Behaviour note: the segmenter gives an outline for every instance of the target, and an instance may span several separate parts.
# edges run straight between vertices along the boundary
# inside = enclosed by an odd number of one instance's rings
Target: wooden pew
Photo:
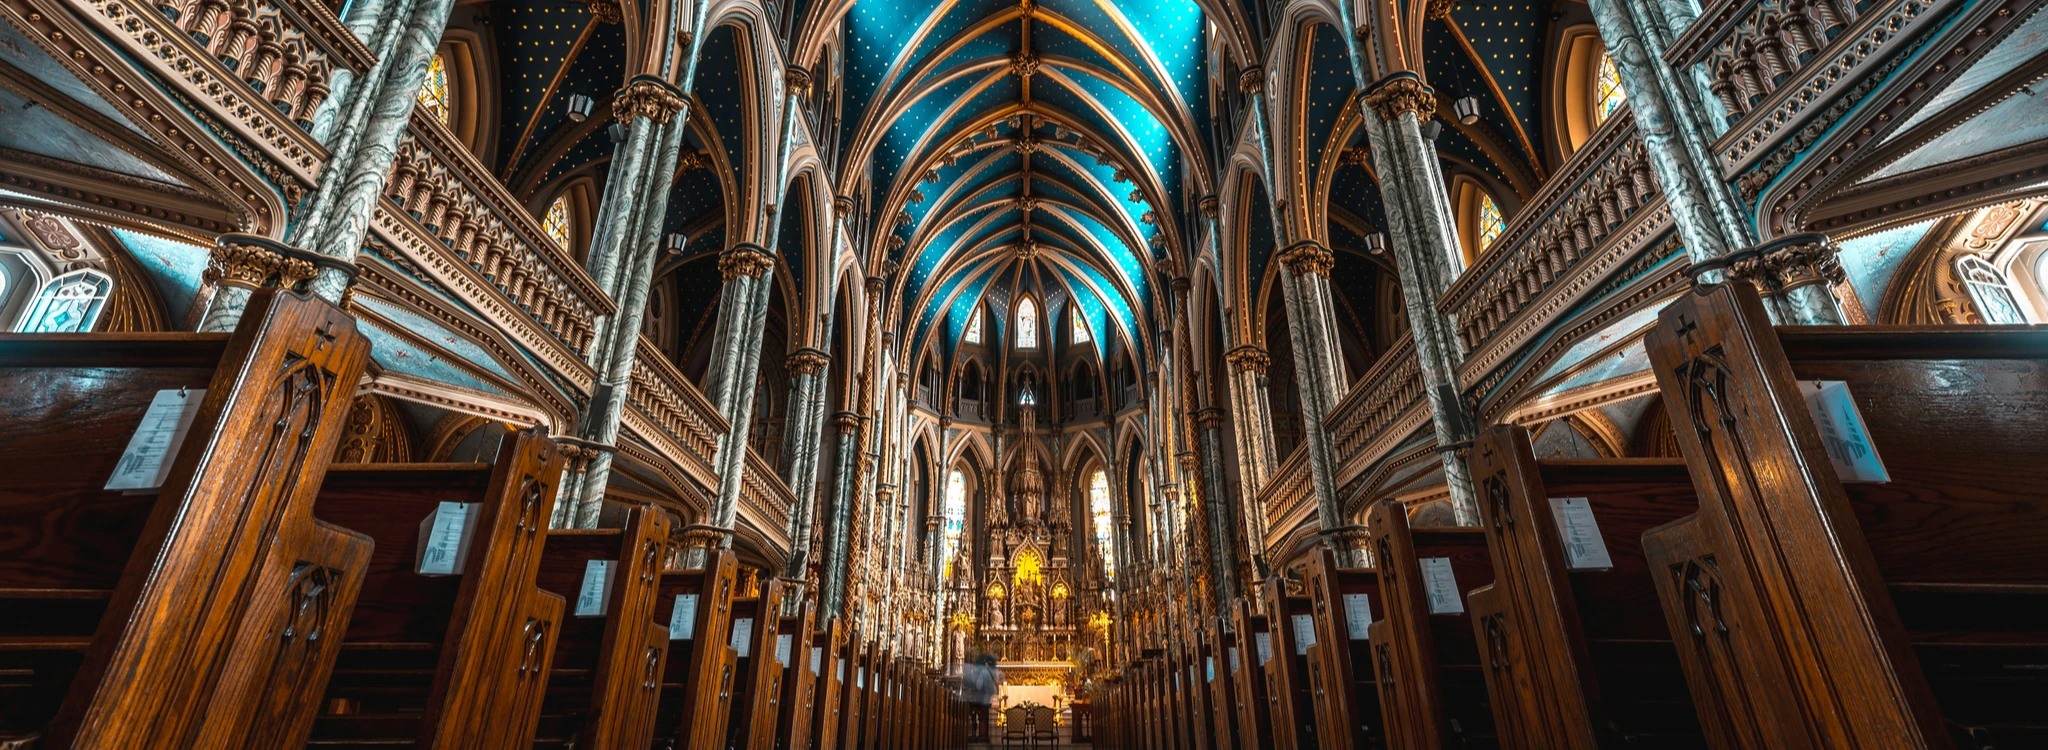
[[[817,702],[811,720],[809,747],[819,750],[837,750],[840,746],[846,701],[846,632],[843,620],[835,617],[824,622],[811,636],[811,662],[819,667],[815,676],[814,694]],[[806,750],[805,743],[793,743],[778,750]]]
[[[654,721],[655,747],[671,750],[723,750],[736,657],[729,640],[737,578],[737,557],[728,550],[712,549],[701,569],[666,569],[661,576],[657,608],[675,627],[663,630],[669,646],[661,673],[660,698]]]
[[[1503,425],[1488,428],[1480,435],[1470,460],[1496,580],[1468,594],[1475,634],[1486,650],[1486,679],[1503,748],[1705,747],[1674,646],[1656,598],[1656,583],[1641,551],[1644,531],[1695,512],[1699,506],[1683,459],[1535,459],[1526,428]],[[1573,570],[1551,499],[1584,498],[1612,566]]]
[[[322,700],[329,711],[314,721],[312,747],[374,746],[414,740],[424,748],[530,746],[545,687],[545,664],[562,621],[563,598],[536,588],[535,581],[563,461],[553,442],[530,429],[504,439],[494,464],[343,464],[330,467],[313,509],[316,518],[365,533],[377,543]],[[473,524],[460,575],[420,575],[422,519],[432,518],[443,503],[464,503]]]
[[[1287,593],[1284,580],[1277,577],[1267,580],[1263,593],[1268,617],[1269,646],[1255,654],[1265,660],[1266,690],[1275,750],[1311,750],[1319,748],[1312,689],[1308,673],[1308,645],[1302,635],[1313,634],[1313,607],[1308,597]]]
[[[1213,722],[1209,719],[1211,708],[1209,700],[1208,679],[1204,672],[1204,661],[1208,656],[1198,627],[1184,630],[1177,639],[1182,667],[1176,671],[1176,685],[1180,710],[1179,724],[1187,738],[1183,745],[1194,750],[1214,750]],[[1214,669],[1212,660],[1207,667]]]
[[[846,648],[846,670],[843,676],[843,692],[842,722],[839,745],[842,750],[863,750],[869,746],[864,743],[864,715],[872,710],[868,680],[868,672],[873,644],[866,642],[860,634],[852,633]]]
[[[771,750],[782,705],[785,661],[792,658],[793,644],[779,642],[783,585],[778,579],[761,586],[758,597],[734,599],[730,640],[736,659],[725,746],[731,750]]]
[[[1322,750],[1361,750],[1386,746],[1381,731],[1383,724],[1368,633],[1371,607],[1382,598],[1376,570],[1339,567],[1333,551],[1323,548],[1310,559],[1303,586],[1311,599],[1317,643],[1311,648],[1310,681],[1315,699],[1318,732]]]
[[[1234,655],[1229,664],[1233,686],[1239,747],[1245,750],[1272,750],[1275,745],[1272,719],[1273,705],[1267,694],[1268,682],[1262,656],[1271,652],[1270,629],[1266,616],[1255,612],[1249,599],[1239,598],[1233,605],[1234,642],[1231,648]]]
[[[2040,327],[1772,327],[1755,292],[1742,283],[1699,288],[1662,310],[1646,344],[1700,499],[1699,514],[1646,533],[1645,551],[1707,735],[1716,747],[2038,747],[2048,743],[2047,633],[2041,624],[2048,600],[2048,488],[2039,477],[2048,432],[2048,332]],[[1801,385],[1817,381],[1843,381],[1862,416],[1862,429],[1890,477],[1887,483],[1845,483],[1828,455],[1828,438],[1807,407]]]
[[[879,643],[872,643],[870,647],[864,701],[862,743],[860,747],[865,750],[886,750],[883,743],[883,729],[890,715],[885,688],[886,674],[891,654],[890,650]]]
[[[1368,542],[1373,553],[1384,612],[1368,629],[1387,747],[1425,749],[1491,745],[1495,740],[1478,645],[1464,597],[1465,587],[1490,583],[1494,577],[1483,533],[1470,527],[1410,528],[1403,505],[1390,500],[1375,504],[1368,513]],[[1447,559],[1455,581],[1443,594],[1458,614],[1432,614],[1423,568],[1431,559]]]
[[[323,301],[293,292],[257,292],[233,334],[0,334],[0,540],[0,655],[0,736],[43,736],[42,747],[146,749],[205,746],[292,747],[304,740],[372,548],[367,538],[313,519],[310,511],[371,348],[348,315]],[[165,390],[189,393],[198,406],[158,492],[137,495],[105,489],[156,395]]]
[[[669,646],[669,628],[655,610],[670,524],[665,514],[651,505],[638,505],[610,514],[599,522],[612,528],[553,530],[543,550],[537,578],[541,588],[566,595],[567,608],[550,665],[535,747],[618,748],[641,749],[651,743],[662,682],[659,675]],[[606,591],[585,591],[591,561],[611,561],[610,585]],[[579,616],[576,612],[602,601],[602,616]]]
[[[782,617],[778,629],[778,639],[787,638],[791,644],[786,647],[792,660],[783,683],[782,711],[776,717],[774,750],[809,750],[814,714],[819,711],[820,700],[819,681],[829,667],[824,650],[814,652],[812,644],[815,637],[815,602],[807,599],[800,603],[794,616]],[[777,650],[786,648],[778,643]]]
[[[1240,734],[1238,730],[1239,704],[1237,699],[1233,671],[1241,665],[1241,655],[1236,650],[1229,617],[1219,615],[1211,617],[1201,632],[1204,656],[1202,667],[1206,685],[1208,709],[1206,716],[1209,723],[1208,729],[1217,750],[1233,750],[1240,746]]]

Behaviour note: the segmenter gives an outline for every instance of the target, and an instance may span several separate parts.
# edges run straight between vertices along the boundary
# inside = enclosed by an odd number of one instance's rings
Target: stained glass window
[[[1090,510],[1095,538],[1106,578],[1113,580],[1116,570],[1114,555],[1111,545],[1112,531],[1111,504],[1106,473],[1098,468],[1091,475],[1089,489]]]
[[[81,269],[57,277],[44,286],[19,324],[17,331],[27,333],[80,333],[91,331],[113,288],[113,279],[102,272],[92,269]]]
[[[1028,296],[1020,302],[1017,309],[1017,347],[1026,349],[1038,347],[1037,309],[1034,302]]]
[[[1959,258],[1956,265],[1956,273],[1964,282],[1972,299],[1978,308],[1985,324],[2024,324],[2028,322],[2017,293],[2006,274],[1993,264],[1979,256],[1966,254]]]
[[[1483,252],[1505,231],[1505,221],[1495,201],[1489,196],[1482,195],[1478,223],[1478,247]]]
[[[1071,342],[1077,344],[1092,341],[1092,336],[1083,317],[1077,312],[1071,316],[1072,322]]]
[[[443,56],[436,54],[430,61],[426,78],[417,95],[418,106],[425,108],[445,125],[449,120],[449,97],[447,67]]]
[[[943,517],[941,554],[942,566],[942,580],[950,578],[954,567],[954,558],[957,553],[964,524],[965,496],[965,480],[962,472],[955,470],[949,474],[942,512]]]
[[[979,344],[982,340],[982,331],[983,313],[978,306],[972,313],[964,337],[965,342],[971,344]]]
[[[1603,122],[1626,102],[1626,94],[1620,84],[1617,68],[1610,57],[1602,55],[1595,73],[1594,87],[1595,93],[1595,118],[1596,124]]]
[[[568,203],[565,196],[555,198],[542,218],[542,229],[559,247],[566,249],[571,247],[571,233]]]

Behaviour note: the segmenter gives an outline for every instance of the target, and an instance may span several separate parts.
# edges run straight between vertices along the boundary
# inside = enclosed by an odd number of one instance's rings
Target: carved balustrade
[[[795,495],[771,465],[749,447],[742,484],[740,518],[751,521],[750,526],[760,532],[778,550],[790,550],[790,541],[788,534],[792,509],[796,502]]]
[[[188,41],[228,75],[222,77],[240,82],[277,111],[302,127],[310,127],[313,113],[329,94],[331,77],[337,65],[359,73],[368,70],[373,61],[371,53],[324,4],[306,0],[159,0],[148,8],[155,14],[135,14],[119,24],[127,31],[140,34],[151,28]],[[101,6],[103,13],[118,20],[124,13],[108,3]],[[144,37],[133,37],[151,49],[162,46]]]
[[[1314,496],[1311,471],[1306,444],[1300,446],[1283,462],[1270,480],[1258,493],[1258,500],[1266,515],[1266,549],[1271,550],[1289,535],[1300,523],[1313,515]]]
[[[643,339],[638,342],[638,352],[627,395],[628,409],[623,423],[660,454],[705,487],[716,487],[716,480],[713,468],[719,438],[729,430],[729,424],[703,395],[654,345]]]
[[[456,290],[471,304],[563,373],[576,373],[594,335],[594,318],[612,313],[614,305],[572,256],[545,233],[537,219],[431,114],[417,109],[394,162],[377,225],[430,277]]]
[[[1382,356],[1368,372],[1354,383],[1346,397],[1325,417],[1324,425],[1338,460],[1337,485],[1343,487],[1362,473],[1364,469],[1388,454],[1410,433],[1427,422],[1430,416],[1420,368],[1411,339],[1404,339],[1398,346]]]

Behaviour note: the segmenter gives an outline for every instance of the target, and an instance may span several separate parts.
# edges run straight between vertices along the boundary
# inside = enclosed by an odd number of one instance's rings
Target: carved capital
[[[1248,95],[1255,95],[1263,91],[1265,82],[1265,74],[1261,67],[1254,66],[1246,68],[1240,72],[1239,84],[1241,91]]]
[[[1213,195],[1201,197],[1198,203],[1199,209],[1203,216],[1210,219],[1217,219],[1220,213],[1220,201],[1218,197]]]
[[[588,0],[587,4],[590,12],[597,21],[607,24],[622,24],[623,16],[619,3],[608,0]]]
[[[849,411],[840,411],[833,414],[833,425],[838,432],[843,435],[852,435],[859,429],[863,420],[859,414]]]
[[[1456,0],[1425,0],[1425,16],[1429,19],[1440,20],[1448,17],[1456,4]]]
[[[1814,284],[1839,284],[1847,278],[1828,236],[1820,234],[1802,234],[1784,237],[1750,252],[1738,253],[1730,257],[1729,275],[1733,278],[1749,280],[1766,293],[1782,293]]]
[[[231,233],[218,237],[202,279],[208,282],[254,289],[275,287],[292,288],[314,276],[316,267],[311,253],[290,247],[261,236]]]
[[[1413,113],[1419,121],[1429,120],[1437,109],[1433,90],[1412,74],[1400,73],[1383,80],[1366,93],[1363,101],[1382,119],[1389,122],[1397,121],[1403,113]]]
[[[792,95],[808,97],[812,88],[812,77],[808,70],[797,66],[790,66],[784,69],[785,84]]]
[[[871,300],[880,296],[886,287],[886,279],[881,276],[867,276],[864,282],[864,289],[866,293]]]
[[[793,373],[814,376],[822,372],[829,363],[830,359],[827,353],[821,350],[805,347],[788,356],[786,363],[787,368]]]
[[[1277,259],[1298,276],[1321,275],[1327,278],[1334,264],[1334,257],[1329,251],[1313,241],[1304,241],[1291,246],[1278,255]]]
[[[1212,430],[1220,428],[1226,414],[1222,409],[1215,407],[1209,407],[1197,411],[1194,415],[1200,428],[1204,430]]]
[[[704,524],[692,524],[682,528],[677,535],[677,541],[684,550],[703,549],[711,549],[721,546],[725,538],[733,534],[730,529]]]
[[[855,212],[856,204],[854,198],[850,196],[836,196],[833,203],[836,214],[839,218],[844,219],[851,216]]]
[[[752,244],[741,244],[721,254],[717,265],[724,280],[729,282],[741,277],[760,277],[773,267],[773,257],[764,250]]]
[[[1270,358],[1265,351],[1253,346],[1246,345],[1234,348],[1225,354],[1226,362],[1232,367],[1234,371],[1239,373],[1250,372],[1257,375],[1265,374],[1270,363]]]
[[[637,76],[616,93],[613,102],[614,117],[626,122],[636,117],[644,117],[664,126],[686,105],[681,92],[666,82],[650,76]]]

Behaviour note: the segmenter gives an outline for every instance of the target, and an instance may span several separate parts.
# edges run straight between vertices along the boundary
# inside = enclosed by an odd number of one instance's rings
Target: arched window
[[[450,99],[448,83],[448,70],[445,58],[437,53],[430,61],[426,78],[417,94],[418,106],[425,108],[444,124],[450,122]]]
[[[1018,348],[1029,349],[1038,347],[1037,307],[1031,298],[1027,297],[1020,301],[1016,314],[1016,339]]]
[[[1505,221],[1498,206],[1490,195],[1481,195],[1478,218],[1478,248],[1483,253],[1505,231]]]
[[[2015,288],[2006,274],[1995,265],[1977,255],[1962,254],[1956,262],[1956,274],[1965,284],[1985,324],[2025,324],[2029,322]]]
[[[81,333],[90,331],[104,307],[113,287],[113,278],[95,269],[82,269],[56,277],[43,287],[22,319],[17,331],[25,333]]]
[[[964,337],[965,342],[971,344],[981,344],[982,338],[983,313],[978,305],[972,312]]]
[[[550,205],[542,218],[542,229],[559,247],[566,249],[572,248],[570,211],[567,196],[558,196]]]
[[[1609,116],[1626,102],[1626,92],[1622,89],[1617,69],[1611,57],[1603,54],[1596,69],[1593,82],[1595,113],[1595,124],[1603,123]]]
[[[1095,469],[1091,475],[1088,492],[1093,531],[1102,563],[1105,578],[1113,581],[1116,570],[1114,555],[1111,544],[1112,531],[1111,505],[1106,474],[1102,469]]]
[[[943,518],[941,554],[942,566],[941,580],[950,578],[954,568],[954,558],[957,553],[964,524],[965,500],[965,479],[963,473],[956,469],[949,473],[942,511]]]
[[[1077,310],[1071,314],[1072,324],[1071,342],[1077,344],[1086,343],[1092,340],[1092,336],[1082,315]]]

